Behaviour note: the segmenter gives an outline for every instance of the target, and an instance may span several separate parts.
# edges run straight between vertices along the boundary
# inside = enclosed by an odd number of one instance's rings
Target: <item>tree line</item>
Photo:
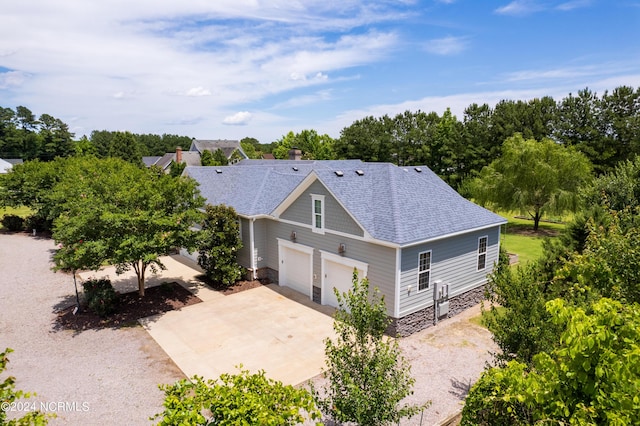
[[[304,159],[358,159],[375,162],[390,162],[399,165],[427,165],[456,189],[467,177],[474,175],[501,155],[503,141],[519,132],[526,139],[550,139],[564,146],[573,146],[591,162],[596,176],[611,171],[621,161],[631,159],[640,152],[640,88],[621,86],[600,95],[587,88],[556,101],[549,96],[528,100],[501,100],[493,108],[486,104],[470,104],[460,120],[447,109],[441,116],[435,112],[409,111],[393,116],[365,117],[342,129],[337,139],[310,129],[296,133],[289,132],[271,143],[262,143],[248,136],[240,141],[249,158],[259,158],[265,153],[271,153],[277,158],[286,158],[291,147],[302,149]],[[75,141],[66,124],[45,113],[38,120],[28,108],[20,106],[14,111],[8,108],[0,108],[0,158],[13,158],[50,160],[55,157],[89,152],[99,157],[118,156],[128,159],[174,152],[177,146],[190,146],[190,137],[173,135],[135,134],[127,132],[93,131],[90,136]]]
[[[99,158],[114,157],[119,157],[131,162],[140,162],[142,156],[161,156],[168,152],[175,152],[177,145],[187,149],[191,144],[191,137],[168,134],[136,134],[129,132],[94,130],[89,137],[83,136],[76,140],[68,125],[61,120],[45,113],[37,117],[28,107],[19,106],[14,110],[10,108],[0,107],[0,158],[17,158],[15,159],[50,161],[58,157],[91,154]]]

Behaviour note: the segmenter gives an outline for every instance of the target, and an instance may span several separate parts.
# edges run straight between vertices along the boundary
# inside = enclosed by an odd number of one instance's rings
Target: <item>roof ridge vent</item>
[[[338,170],[337,170],[334,172],[336,176],[341,177],[345,174],[342,171]]]
[[[419,173],[420,173],[422,172],[422,168],[418,167],[415,167],[414,170]]]
[[[356,170],[355,172],[358,176],[362,176],[364,175],[364,171],[362,170]]]

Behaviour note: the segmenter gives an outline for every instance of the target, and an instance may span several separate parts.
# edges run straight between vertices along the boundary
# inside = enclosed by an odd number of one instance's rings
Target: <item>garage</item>
[[[335,255],[331,253],[321,252],[322,266],[322,304],[337,307],[338,303],[334,290],[335,287],[341,293],[347,292],[352,286],[353,272],[355,267],[358,272],[359,279],[364,278],[367,274],[368,265],[357,260]]]
[[[291,243],[284,240],[279,240],[279,285],[289,287],[311,298],[312,290],[312,283],[313,273],[312,268],[313,248],[299,244]]]

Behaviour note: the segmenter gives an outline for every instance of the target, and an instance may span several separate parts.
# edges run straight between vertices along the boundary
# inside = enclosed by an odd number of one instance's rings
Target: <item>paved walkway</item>
[[[167,269],[153,273],[149,268],[146,273],[145,286],[147,288],[159,285],[163,282],[178,282],[202,300],[203,302],[220,297],[224,297],[217,292],[212,290],[197,279],[196,277],[203,273],[197,264],[179,255],[173,255],[160,257],[161,262],[165,265]],[[109,278],[116,290],[120,293],[126,293],[138,290],[137,278],[134,271],[130,270],[120,275],[116,274],[116,270],[115,266],[108,266],[99,271],[89,271],[78,274],[83,281],[92,278]]]

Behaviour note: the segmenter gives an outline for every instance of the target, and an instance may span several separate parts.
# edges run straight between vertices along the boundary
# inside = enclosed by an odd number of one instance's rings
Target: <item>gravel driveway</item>
[[[54,244],[52,240],[35,238],[24,234],[0,234],[0,350],[9,347],[15,350],[10,355],[7,373],[17,378],[17,388],[38,393],[36,397],[26,400],[57,414],[50,425],[150,425],[149,416],[161,411],[163,395],[156,385],[160,383],[172,383],[184,376],[149,335],[141,327],[85,331],[78,334],[67,330],[56,330],[53,323],[55,309],[75,303],[72,277],[64,273],[52,273],[50,259]]]
[[[53,241],[22,234],[0,234],[0,350],[9,347],[13,348],[7,373],[17,377],[17,388],[37,392],[38,396],[26,401],[34,401],[59,415],[49,423],[55,425],[100,425],[107,424],[150,425],[149,416],[161,411],[162,395],[156,385],[160,383],[171,383],[184,377],[181,372],[142,327],[85,331],[80,333],[56,329],[54,325],[54,311],[75,302],[72,276],[51,271],[50,255],[54,247]],[[405,357],[412,363],[412,375],[416,378],[415,393],[408,401],[419,404],[431,399],[433,405],[420,416],[401,422],[401,425],[435,425],[458,410],[470,384],[478,378],[495,347],[487,330],[470,322],[469,318],[479,314],[479,306],[435,326],[400,341]],[[320,385],[323,378],[317,377],[315,381]]]

